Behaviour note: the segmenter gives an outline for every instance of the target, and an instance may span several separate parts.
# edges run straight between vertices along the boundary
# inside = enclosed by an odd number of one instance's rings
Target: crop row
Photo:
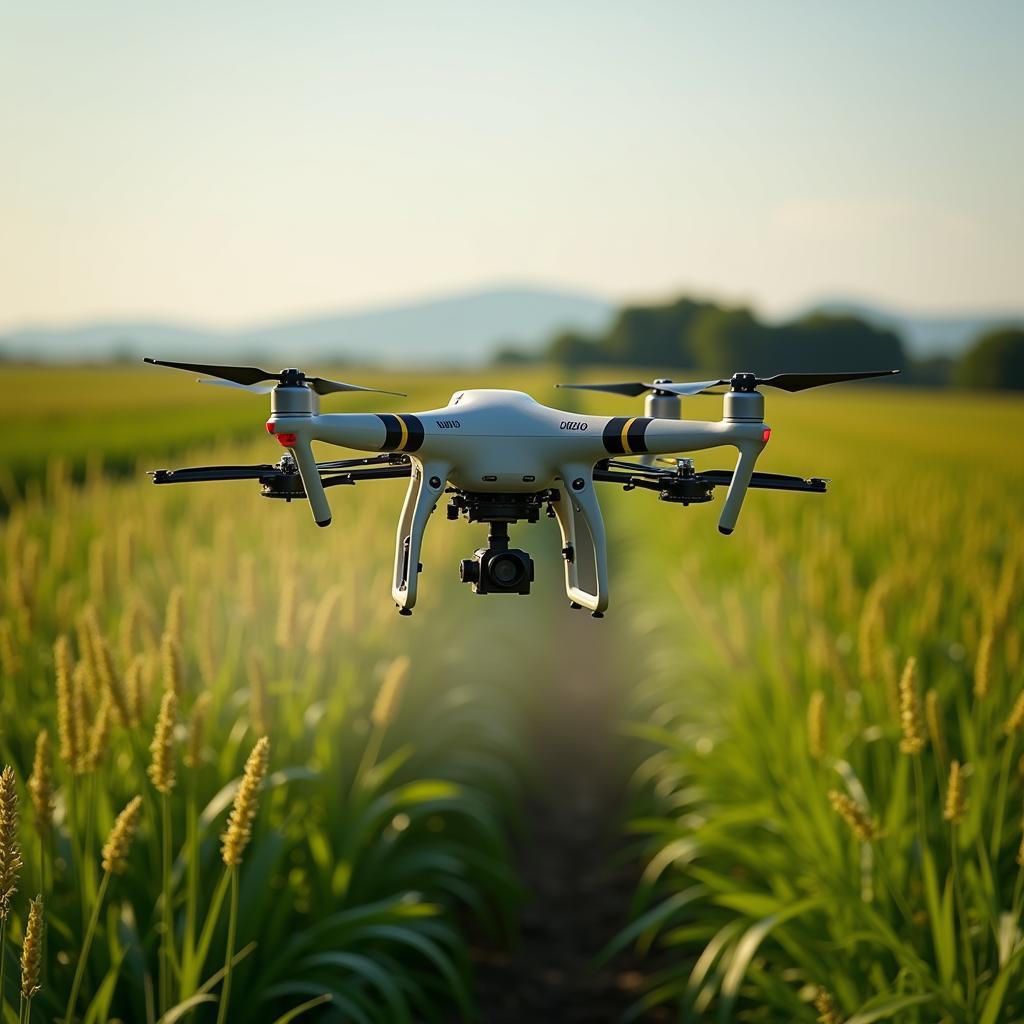
[[[2,523],[0,763],[11,767],[0,795],[0,869],[6,974],[0,991],[10,1020],[19,1002],[42,1017],[69,1021],[215,1019],[242,1020],[284,1020],[299,1006],[325,1020],[408,1021],[470,1017],[468,941],[501,941],[511,930],[520,888],[508,864],[507,831],[518,801],[519,709],[504,683],[502,649],[514,643],[514,620],[475,638],[444,606],[440,587],[430,614],[399,620],[388,597],[393,519],[401,485],[359,495],[331,531],[310,531],[303,507],[272,507],[241,484],[178,491],[93,474],[79,487],[56,462]],[[24,987],[13,960],[21,945],[42,952]],[[447,535],[436,533],[424,561],[453,560]],[[492,667],[486,677],[453,670],[486,656]],[[30,905],[44,930],[33,942]]]
[[[837,476],[826,500],[752,493],[735,536],[727,545],[697,531],[666,530],[664,509],[619,521],[624,542],[635,548],[634,628],[648,651],[648,683],[636,689],[633,734],[640,742],[633,831],[647,864],[631,924],[615,945],[639,942],[661,968],[635,1012],[663,1003],[676,1006],[682,1020],[869,1022],[883,1019],[994,1024],[1024,1015],[1024,837],[1024,661],[1024,539],[1019,518],[1024,492],[1024,460],[1001,440],[1024,426],[1020,405],[915,398],[907,405],[841,394],[809,405],[783,404],[764,468]],[[664,536],[656,562],[626,538],[657,530]],[[676,601],[652,608],[643,598],[654,586],[670,589]],[[707,530],[704,510],[688,512]]]

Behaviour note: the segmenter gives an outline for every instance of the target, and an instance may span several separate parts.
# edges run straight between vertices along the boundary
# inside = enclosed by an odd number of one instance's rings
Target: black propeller
[[[876,371],[838,372],[831,373],[825,372],[793,372],[776,374],[766,378],[753,377],[752,386],[769,385],[792,393],[828,384],[895,375],[902,371],[896,369]],[[729,382],[723,381],[719,383],[730,383],[735,390],[747,390],[749,374],[737,374]]]
[[[151,364],[176,368],[209,375],[258,392],[267,390],[253,386],[266,381],[276,381],[285,386],[308,386],[319,395],[352,391],[381,393],[405,397],[404,393],[360,386],[319,377],[307,377],[301,370],[287,369],[274,373],[255,367],[175,362],[145,357],[144,361]]]
[[[589,390],[623,395],[631,397],[636,397],[649,390],[664,391],[680,395],[696,395],[710,388],[726,382],[718,381],[692,382],[678,384],[665,381],[652,383],[632,382],[601,384],[557,384],[556,387]]]
[[[604,384],[560,384],[556,387],[582,389],[636,397],[650,390],[664,392],[682,396],[698,395],[718,386],[728,384],[735,391],[751,391],[764,384],[791,392],[796,392],[823,385],[848,381],[893,375],[902,371],[895,370],[827,373],[798,372],[784,373],[762,378],[749,373],[736,373],[732,378],[709,381],[676,383],[667,381],[656,381],[651,383],[631,382]]]

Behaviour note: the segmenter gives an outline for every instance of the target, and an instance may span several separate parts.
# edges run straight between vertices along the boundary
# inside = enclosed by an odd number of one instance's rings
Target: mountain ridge
[[[557,331],[567,329],[590,335],[603,331],[622,304],[586,292],[538,285],[508,283],[450,292],[390,304],[382,302],[355,309],[279,318],[241,328],[225,329],[170,319],[103,318],[62,326],[32,325],[0,333],[0,356],[45,361],[89,361],[138,358],[145,355],[184,359],[253,360],[351,362],[414,365],[471,365],[489,362],[503,346],[538,353]],[[875,325],[896,330],[910,355],[917,358],[958,356],[981,332],[1001,325],[1024,325],[1024,313],[992,312],[939,314],[909,313],[859,299],[831,297],[802,306],[795,317],[818,312],[855,315]]]
[[[13,357],[25,354],[50,360],[120,358],[157,354],[172,358],[209,357],[215,345],[218,359],[285,354],[290,359],[319,359],[426,365],[451,362],[469,364],[489,361],[504,344],[538,350],[556,330],[565,329],[593,332],[603,329],[616,307],[612,302],[580,292],[533,286],[501,285],[386,305],[288,318],[239,329],[219,329],[169,320],[102,319],[63,327],[35,326],[0,333],[0,343]]]

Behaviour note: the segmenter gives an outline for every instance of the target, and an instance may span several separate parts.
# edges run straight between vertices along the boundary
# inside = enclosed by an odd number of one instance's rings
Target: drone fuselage
[[[279,386],[273,390],[272,413],[266,429],[294,453],[317,524],[328,526],[331,515],[310,445],[313,440],[367,452],[408,453],[414,468],[398,530],[393,597],[403,611],[415,604],[420,545],[426,522],[448,483],[464,492],[481,494],[554,492],[559,496],[552,503],[561,530],[566,560],[566,588],[571,601],[602,614],[608,601],[604,526],[594,489],[593,466],[602,459],[648,453],[677,453],[729,445],[739,449],[739,461],[720,517],[720,531],[731,534],[756,460],[771,433],[763,422],[763,400],[759,394],[739,395],[726,404],[726,417],[717,422],[631,417],[592,416],[545,407],[524,392],[494,389],[457,391],[445,407],[414,414],[317,414],[308,388]]]
[[[462,490],[482,492],[532,492],[554,486],[565,464],[594,463],[601,459],[626,455],[685,452],[744,442],[761,445],[765,428],[760,418],[712,422],[585,415],[543,406],[526,393],[511,390],[483,389],[456,392],[447,406],[414,414],[367,414],[275,415],[267,423],[286,435],[290,433],[360,451],[409,453],[418,462],[441,460],[449,465],[448,481]]]

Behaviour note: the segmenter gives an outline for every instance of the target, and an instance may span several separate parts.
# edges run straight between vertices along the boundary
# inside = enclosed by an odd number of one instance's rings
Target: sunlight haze
[[[767,313],[786,313],[818,298],[863,298],[916,310],[1001,310],[1024,306],[1021,267],[1024,66],[1020,59],[1024,9],[1020,4],[523,4],[184,3],[157,6],[102,0],[89,4],[8,2],[0,19],[0,121],[5,156],[0,165],[0,327],[143,315],[234,327],[287,316],[387,303],[496,282],[549,284],[612,299],[660,297],[685,292],[751,302]]]

